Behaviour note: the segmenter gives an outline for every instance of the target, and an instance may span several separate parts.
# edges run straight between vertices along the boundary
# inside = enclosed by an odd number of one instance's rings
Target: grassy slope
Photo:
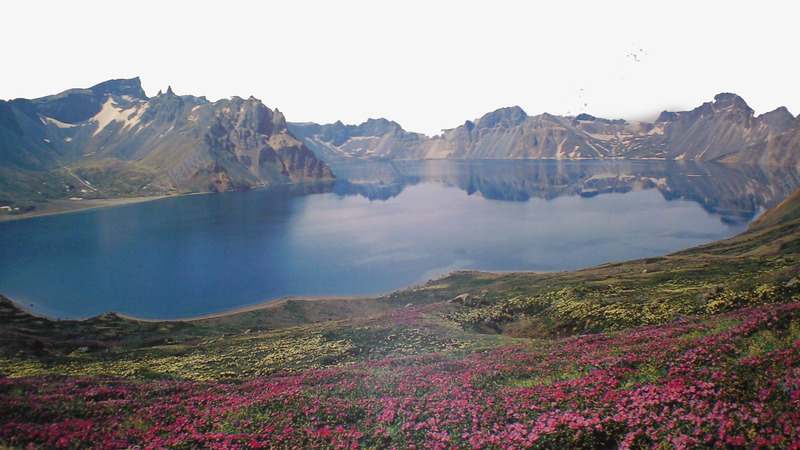
[[[800,189],[785,199],[778,205],[765,213],[761,216],[751,225],[750,230],[754,230],[765,229],[783,223],[791,221],[800,217]]]

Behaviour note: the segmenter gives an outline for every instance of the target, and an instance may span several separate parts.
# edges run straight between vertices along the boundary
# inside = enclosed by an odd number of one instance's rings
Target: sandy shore
[[[115,312],[107,312],[88,317],[69,319],[60,319],[37,312],[20,302],[0,294],[0,298],[9,302],[22,311],[32,316],[52,320],[79,321],[86,321],[107,314],[113,314],[121,318],[132,321],[153,323],[162,322],[188,322],[227,317],[247,312],[260,311],[278,307],[291,300],[316,302],[331,301],[351,301],[378,300],[384,296],[326,296],[304,297],[285,297],[272,300],[267,300],[254,304],[208,314],[194,316],[175,318],[154,319],[150,318],[143,318]]]
[[[141,197],[102,199],[66,200],[55,200],[39,204],[35,210],[28,213],[18,214],[0,214],[0,222],[14,220],[24,219],[34,217],[59,214],[82,211],[92,209],[138,203],[166,198],[167,196],[154,196],[150,197]]]
[[[260,311],[278,307],[291,300],[304,301],[337,301],[360,300],[374,300],[379,298],[379,296],[319,296],[317,297],[285,297],[272,300],[268,300],[254,304],[208,314],[178,318],[158,319],[141,318],[120,313],[114,313],[120,317],[129,320],[143,322],[186,322],[197,321],[220,318],[248,312]]]

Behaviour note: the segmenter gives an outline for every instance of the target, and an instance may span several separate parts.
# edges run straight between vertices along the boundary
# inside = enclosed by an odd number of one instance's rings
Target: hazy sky
[[[795,115],[800,114],[796,46],[800,6],[794,1],[580,1],[412,1],[234,1],[217,2],[139,1],[4,1],[0,6],[0,99],[40,97],[75,87],[87,87],[109,79],[139,76],[149,97],[170,85],[177,94],[206,95],[211,101],[236,95],[259,97],[268,107],[281,109],[290,121],[359,123],[373,116],[395,120],[408,130],[434,134],[501,107],[519,105],[530,114],[549,113],[567,115],[583,112],[606,118],[653,119],[662,109],[687,110],[711,100],[718,92],[736,92],[759,114],[785,105]]]

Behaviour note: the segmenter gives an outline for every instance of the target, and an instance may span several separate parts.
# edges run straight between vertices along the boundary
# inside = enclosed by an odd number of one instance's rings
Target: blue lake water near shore
[[[551,271],[577,269],[607,262],[659,255],[738,234],[760,211],[780,201],[785,194],[777,187],[778,176],[753,168],[668,163],[550,162],[479,163],[434,161],[357,164],[334,167],[340,180],[334,185],[314,187],[282,186],[242,192],[169,198],[157,201],[0,223],[0,292],[38,312],[57,317],[85,317],[111,311],[147,318],[179,318],[228,310],[286,296],[375,295],[411,286],[456,270],[517,271]]]

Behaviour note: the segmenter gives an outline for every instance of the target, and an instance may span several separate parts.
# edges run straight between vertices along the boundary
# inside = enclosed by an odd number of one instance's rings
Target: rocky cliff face
[[[195,112],[196,122],[209,124],[208,129],[203,135],[204,151],[208,154],[207,159],[214,162],[214,168],[212,172],[229,174],[236,180],[256,185],[260,183],[306,181],[333,179],[332,171],[298,140],[288,132],[284,115],[277,110],[273,111],[265,106],[258,100],[252,97],[246,100],[235,97],[228,100],[221,100],[207,108],[199,108]]]
[[[293,126],[303,129],[296,133],[310,146],[325,147],[319,153],[332,160],[383,158],[410,159],[600,159],[609,158],[720,161],[795,166],[800,164],[800,119],[793,117],[785,107],[756,117],[743,99],[734,94],[724,93],[716,96],[713,100],[690,111],[674,112],[665,111],[653,122],[602,119],[586,114],[570,117],[555,116],[547,113],[529,117],[520,107],[502,108],[432,138],[404,131],[397,125],[390,130],[359,126],[302,124]],[[331,129],[345,130],[338,133],[329,133]],[[386,142],[392,142],[391,151],[387,150]],[[357,146],[358,152],[350,151]]]
[[[209,192],[242,189],[280,183],[333,180],[334,176],[329,167],[287,129],[285,117],[277,110],[271,110],[255,98],[243,99],[236,97],[211,103],[202,97],[176,95],[171,89],[147,99],[138,78],[127,80],[112,80],[87,89],[73,89],[57,95],[31,100],[0,101],[0,200],[6,204],[24,200],[35,201],[71,197],[83,198],[192,192]]]

